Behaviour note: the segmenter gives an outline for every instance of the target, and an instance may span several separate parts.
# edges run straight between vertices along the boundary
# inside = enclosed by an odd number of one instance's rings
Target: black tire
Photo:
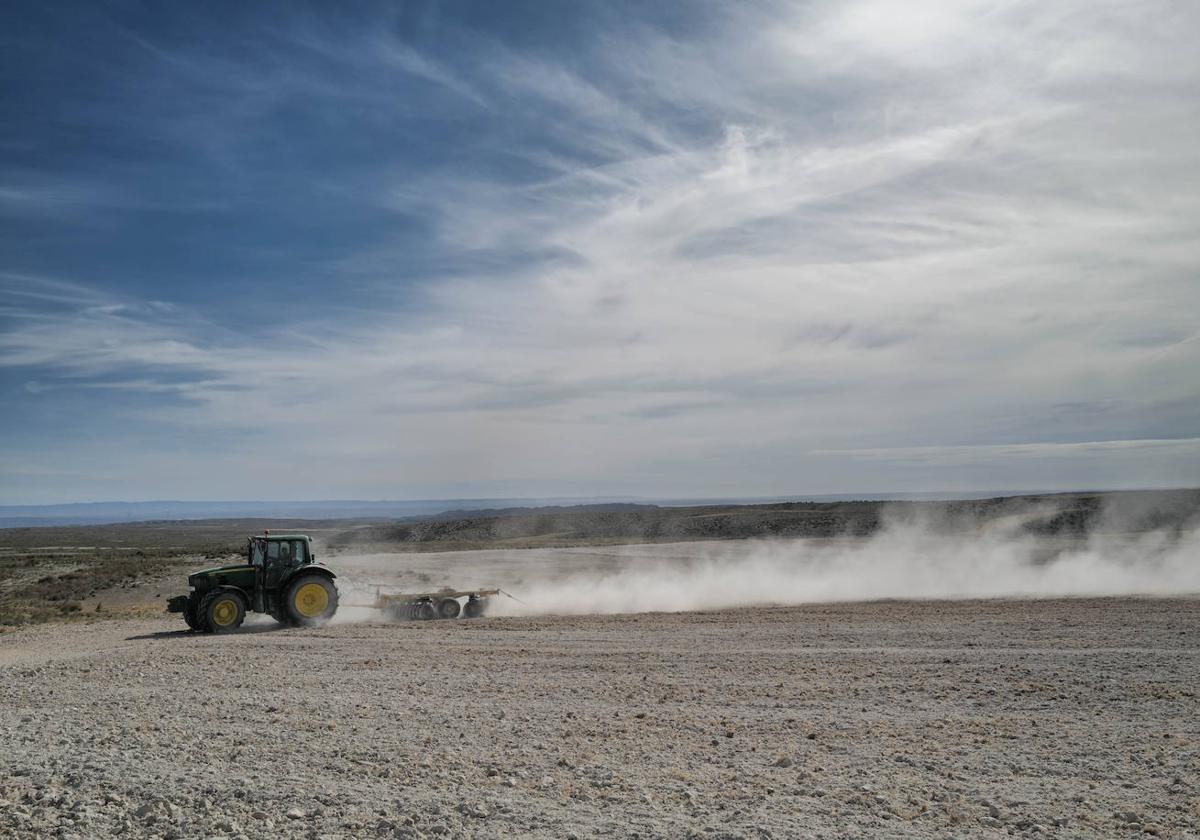
[[[228,589],[219,589],[206,595],[201,602],[199,612],[207,632],[218,633],[232,632],[241,626],[245,616],[246,604],[244,597],[236,590]]]
[[[438,617],[438,613],[433,603],[429,602],[423,602],[417,608],[417,618],[422,621],[433,620]]]
[[[448,598],[443,600],[439,603],[437,608],[438,616],[443,619],[453,619],[458,617],[460,613],[460,606],[457,600],[452,598]]]
[[[468,600],[465,606],[463,612],[465,618],[476,618],[480,617],[484,614],[486,602],[482,599],[473,599]]]
[[[285,614],[293,625],[298,626],[310,627],[323,625],[331,619],[336,612],[338,605],[338,592],[331,579],[321,575],[300,575],[288,585],[284,603]],[[319,587],[319,591],[312,587]]]
[[[198,605],[189,600],[182,613],[184,619],[189,629],[195,632],[204,632],[204,628],[198,614]]]

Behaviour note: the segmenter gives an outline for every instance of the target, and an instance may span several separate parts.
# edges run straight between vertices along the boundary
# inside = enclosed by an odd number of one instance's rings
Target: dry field
[[[277,630],[265,623],[230,636],[191,636],[166,617],[39,625],[0,634],[0,836],[35,837],[704,837],[1200,837],[1200,599],[1114,599],[879,602],[663,614],[559,617],[492,617],[471,621],[400,624],[344,623],[313,631]]]

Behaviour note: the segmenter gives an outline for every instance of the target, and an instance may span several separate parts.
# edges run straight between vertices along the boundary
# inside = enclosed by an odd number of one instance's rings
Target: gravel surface
[[[927,837],[931,836],[1200,837],[1200,599],[1096,599],[1047,601],[886,602],[631,616],[510,618],[403,624],[346,624],[306,631],[251,625],[235,636],[198,636],[180,632],[170,618],[39,626],[0,635],[0,837],[592,837]]]

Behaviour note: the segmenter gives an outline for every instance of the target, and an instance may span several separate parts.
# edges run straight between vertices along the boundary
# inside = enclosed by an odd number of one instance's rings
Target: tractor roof
[[[269,533],[271,534],[259,535],[255,535],[254,538],[259,538],[271,540],[276,539],[284,540],[282,539],[292,540],[297,539],[312,540],[308,535],[296,533]]]

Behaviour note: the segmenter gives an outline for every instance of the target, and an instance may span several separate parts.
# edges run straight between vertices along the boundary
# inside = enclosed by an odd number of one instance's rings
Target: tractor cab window
[[[306,540],[271,540],[266,541],[266,560],[268,565],[291,566],[304,564],[307,560],[307,553]]]
[[[250,546],[250,561],[251,565],[258,566],[264,565],[263,545],[261,540],[252,540]]]

